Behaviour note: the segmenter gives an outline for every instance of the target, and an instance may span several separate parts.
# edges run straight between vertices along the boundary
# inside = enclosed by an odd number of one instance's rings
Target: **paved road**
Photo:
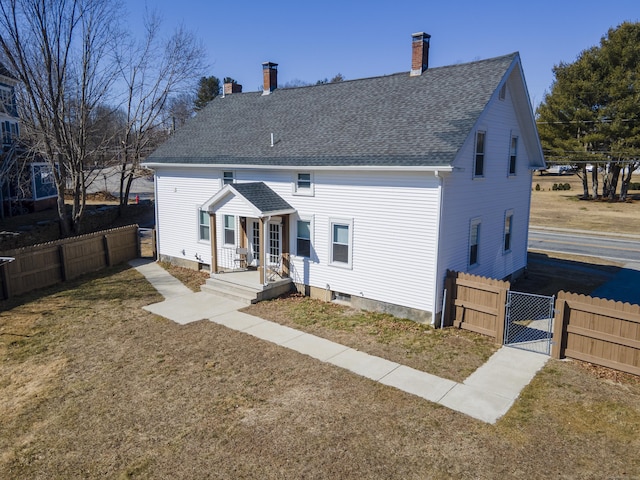
[[[101,192],[106,190],[116,196],[119,196],[120,180],[120,172],[119,167],[110,167],[97,171],[93,172],[90,177],[92,183],[88,186],[87,191],[89,193]],[[152,178],[137,178],[133,181],[129,198],[134,198],[137,194],[140,199],[153,199],[154,195],[154,182]]]
[[[611,259],[623,262],[640,262],[640,235],[620,235],[594,234],[582,231],[552,230],[530,227],[528,249],[533,250],[549,251]]]

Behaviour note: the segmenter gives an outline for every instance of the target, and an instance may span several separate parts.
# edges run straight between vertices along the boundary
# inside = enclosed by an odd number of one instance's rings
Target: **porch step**
[[[286,278],[270,283],[265,286],[258,284],[249,284],[239,281],[234,281],[233,275],[227,274],[215,275],[208,279],[205,284],[201,286],[201,291],[218,295],[238,301],[249,305],[264,300],[275,298],[290,291],[293,287],[291,278]]]

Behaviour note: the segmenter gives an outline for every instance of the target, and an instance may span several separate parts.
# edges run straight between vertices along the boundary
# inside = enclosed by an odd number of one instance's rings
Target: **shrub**
[[[536,191],[540,191],[541,187],[540,188],[540,184],[536,184],[535,189]]]
[[[569,183],[565,183],[563,186],[563,190],[569,190],[571,189],[571,185]]]

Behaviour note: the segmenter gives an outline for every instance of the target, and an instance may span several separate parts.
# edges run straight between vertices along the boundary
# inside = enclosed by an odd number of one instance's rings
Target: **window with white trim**
[[[224,215],[224,244],[229,245],[235,245],[235,216],[231,215]]]
[[[19,128],[18,123],[9,121],[0,122],[2,134],[2,145],[11,145],[14,141],[18,139],[19,135]]]
[[[353,224],[352,220],[346,221],[334,219],[330,223],[330,233],[331,237],[330,242],[330,264],[333,265],[351,268],[352,264],[352,244]]]
[[[297,226],[296,237],[296,255],[302,257],[310,258],[311,254],[311,220],[297,220],[296,228]]]
[[[474,266],[478,264],[479,258],[479,243],[480,225],[481,223],[479,219],[474,219],[476,220],[472,220],[470,227],[469,242],[469,266]]]
[[[51,185],[54,183],[54,179],[53,170],[51,166],[52,165],[40,165],[39,170],[42,185]]]
[[[485,145],[486,136],[486,132],[482,131],[477,131],[476,134],[475,150],[474,167],[474,177],[480,177],[484,176]]]
[[[504,235],[503,248],[504,253],[511,251],[511,245],[513,222],[513,211],[507,211],[505,215],[504,231]]]
[[[210,241],[210,227],[209,214],[206,210],[198,209],[198,239],[201,241]]]
[[[233,184],[235,181],[235,176],[233,171],[223,171],[223,175],[222,182],[223,180],[223,185]]]
[[[314,186],[313,177],[312,173],[308,172],[297,172],[295,175],[293,193],[299,195],[307,195],[311,196],[314,195]]]
[[[518,140],[518,136],[512,136],[510,144],[509,165],[509,175],[515,175],[516,173],[517,158]]]

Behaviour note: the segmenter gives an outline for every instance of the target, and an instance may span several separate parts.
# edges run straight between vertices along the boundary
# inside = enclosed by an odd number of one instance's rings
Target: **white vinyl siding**
[[[294,195],[290,186],[296,171],[235,169],[236,182],[263,181],[299,212],[313,212],[313,217],[290,215],[289,242],[291,253],[296,251],[296,220],[311,220],[311,250],[309,258],[292,255],[290,263],[290,276],[297,283],[431,312],[434,302],[435,258],[438,239],[437,223],[440,194],[437,180],[431,172],[413,172],[313,171],[315,196]],[[163,167],[156,170],[159,237],[159,254],[192,260],[195,254],[207,264],[211,259],[211,246],[198,240],[192,217],[183,213],[206,203],[221,187],[221,169],[202,167]],[[225,257],[234,258],[235,246],[224,246],[224,214],[239,217],[256,218],[256,212],[247,206],[245,201],[231,195],[216,207],[218,261],[221,267]],[[331,220],[352,220],[350,258],[352,268],[338,268],[330,262],[331,236]],[[382,272],[393,267],[393,283],[400,288],[392,288],[381,280]],[[390,231],[403,233],[402,241],[391,240]]]
[[[474,274],[501,279],[527,266],[527,240],[532,176],[530,171],[521,167],[529,165],[528,150],[512,104],[512,95],[507,95],[504,101],[499,101],[496,94],[496,101],[491,103],[479,121],[483,125],[490,125],[490,133],[485,139],[484,181],[474,181],[470,175],[451,174],[444,178],[444,192],[438,268],[438,278],[444,278],[447,269],[458,271],[469,271],[468,251],[470,222],[477,217],[482,219],[479,250],[479,263],[471,269]],[[471,131],[457,157],[456,167],[473,171],[476,139],[475,131]],[[517,175],[509,176],[507,160],[510,156],[511,136],[517,136]],[[505,214],[507,210],[514,213],[509,240],[510,250],[507,255],[504,250]]]

